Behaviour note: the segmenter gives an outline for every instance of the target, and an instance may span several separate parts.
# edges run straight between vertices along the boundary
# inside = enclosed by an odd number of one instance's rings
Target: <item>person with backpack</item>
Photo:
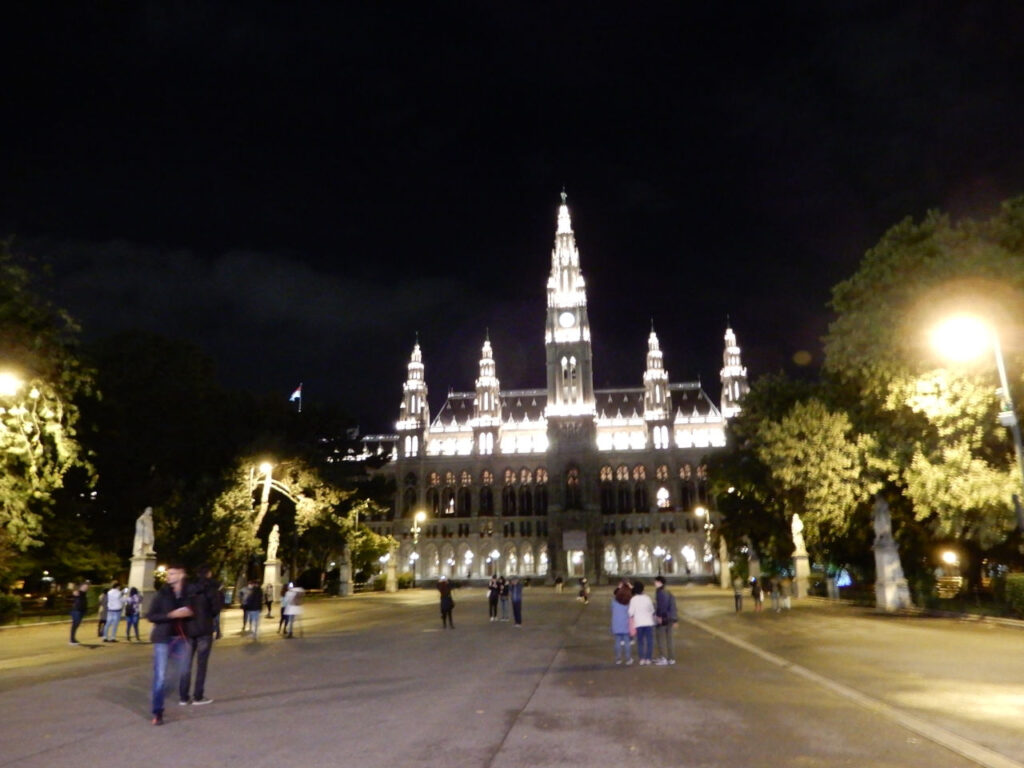
[[[131,642],[132,627],[135,631],[136,640],[141,642],[139,628],[139,624],[142,602],[142,598],[137,588],[133,586],[124,600],[123,607],[126,625],[126,641]]]
[[[665,579],[660,575],[655,578],[656,591],[655,596],[655,623],[654,633],[657,652],[656,665],[674,665],[676,661],[674,653],[673,634],[674,625],[678,622],[678,614],[674,595],[665,587]]]
[[[212,578],[209,566],[203,565],[198,570],[199,578],[188,586],[189,606],[192,610],[192,620],[187,623],[185,631],[189,641],[181,681],[181,689],[182,701],[197,706],[208,704],[214,701],[205,695],[205,683],[209,659],[213,644],[214,620],[220,612],[223,601],[221,597],[219,583]],[[191,676],[191,666],[194,659],[196,663],[196,673],[192,697],[188,693]]]
[[[258,641],[259,628],[263,596],[255,580],[250,580],[244,601],[242,606],[244,617],[250,628],[253,641]]]

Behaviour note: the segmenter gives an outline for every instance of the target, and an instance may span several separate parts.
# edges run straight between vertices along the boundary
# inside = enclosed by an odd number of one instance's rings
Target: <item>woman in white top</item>
[[[644,593],[644,584],[637,580],[633,585],[634,594],[630,601],[629,608],[629,616],[633,621],[636,631],[639,665],[651,665],[653,652],[653,629],[655,622],[655,607],[649,596]]]

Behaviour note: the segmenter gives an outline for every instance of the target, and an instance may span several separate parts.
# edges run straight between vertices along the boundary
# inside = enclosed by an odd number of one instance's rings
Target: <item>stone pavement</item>
[[[712,588],[674,588],[684,619],[677,632],[677,665],[670,667],[615,667],[611,662],[607,590],[597,590],[589,606],[541,586],[525,590],[523,628],[487,621],[483,589],[456,591],[455,630],[441,630],[436,593],[420,590],[309,602],[300,640],[284,641],[265,623],[259,644],[240,637],[237,610],[226,617],[226,636],[214,649],[206,692],[216,701],[205,708],[168,706],[166,726],[154,729],[148,722],[151,646],[94,643],[81,648],[67,646],[66,625],[0,631],[0,766],[72,766],[143,762],[151,766],[496,766],[900,766],[930,768],[979,765],[1019,768],[1024,758],[1024,660],[1019,652],[1024,633],[1012,628],[924,618],[894,618],[817,603],[798,604],[791,613],[732,614],[732,596]]]

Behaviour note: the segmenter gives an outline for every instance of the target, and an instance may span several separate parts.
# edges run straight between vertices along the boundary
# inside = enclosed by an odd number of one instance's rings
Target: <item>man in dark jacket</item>
[[[181,681],[181,692],[182,700],[189,701],[189,689],[192,661],[196,660],[196,672],[194,692],[190,702],[194,705],[202,705],[212,703],[212,699],[207,698],[204,691],[209,657],[212,649],[215,620],[219,615],[222,603],[219,583],[212,579],[209,566],[203,565],[198,570],[199,578],[186,589],[193,617],[186,630],[190,646]]]
[[[656,589],[655,602],[655,638],[658,657],[654,664],[661,665],[674,665],[676,661],[674,656],[673,631],[674,626],[678,621],[678,616],[675,598],[665,586],[665,579],[660,575],[655,578]]]
[[[175,658],[182,674],[179,682],[180,704],[188,704],[189,670],[187,664],[190,654],[187,626],[191,621],[193,614],[188,593],[183,566],[175,564],[168,567],[166,573],[166,583],[154,597],[146,617],[153,625],[151,640],[154,650],[154,674],[152,690],[152,725],[162,725],[164,710],[164,690],[168,658]]]
[[[71,625],[70,644],[75,645],[79,644],[76,638],[76,632],[87,610],[88,581],[77,585],[72,595],[71,612]]]

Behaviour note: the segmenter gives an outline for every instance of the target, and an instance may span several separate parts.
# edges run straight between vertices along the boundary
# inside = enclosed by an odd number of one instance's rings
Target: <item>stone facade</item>
[[[704,458],[725,444],[724,421],[739,412],[739,402],[748,387],[733,329],[726,329],[722,371],[723,407],[718,409],[698,382],[670,383],[654,328],[648,338],[647,365],[641,386],[595,390],[585,286],[567,204],[563,193],[547,288],[545,389],[502,390],[490,340],[484,339],[475,391],[450,393],[436,417],[430,418],[423,356],[418,341],[410,357],[391,461],[381,470],[395,478],[395,505],[388,519],[370,521],[375,529],[399,539],[399,568],[410,570],[415,559],[418,577],[483,578],[495,573],[547,579],[587,577],[599,583],[622,574],[664,574],[712,579],[718,563],[706,536],[712,520]],[[415,532],[414,514],[427,513],[419,531]]]

